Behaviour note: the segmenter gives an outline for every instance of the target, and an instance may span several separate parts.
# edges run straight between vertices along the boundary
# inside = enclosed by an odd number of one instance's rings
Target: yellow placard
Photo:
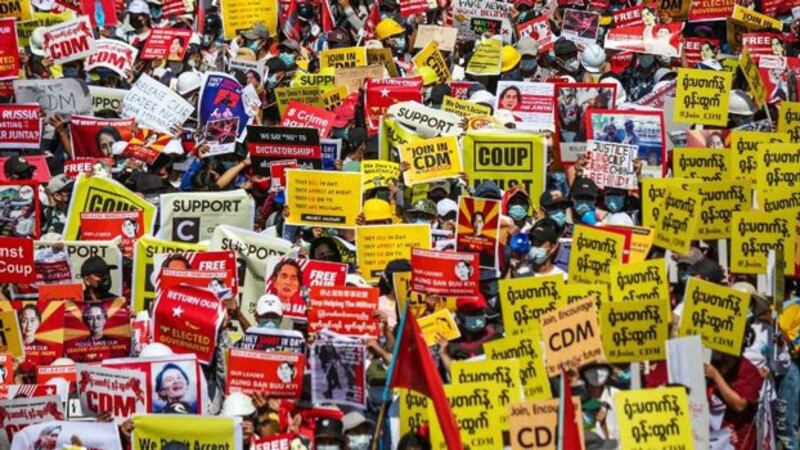
[[[743,212],[735,212],[732,217],[733,227],[731,235],[731,272],[747,274],[767,274],[767,260],[769,251],[782,252],[786,263],[785,274],[791,276],[794,272],[795,250],[795,228],[796,214],[792,211],[786,211],[769,213],[761,211],[747,211]]]
[[[671,313],[668,296],[657,300],[644,300],[620,302],[616,301],[604,304],[600,309],[600,322],[603,347],[607,360],[612,363],[624,363],[666,359],[665,342],[668,338]]]
[[[400,178],[400,171],[398,163],[380,160],[362,160],[360,166],[362,177],[362,185],[364,190],[373,189],[381,187],[393,188],[397,186]]]
[[[691,0],[661,0],[657,2],[659,13],[663,14],[669,17],[673,22],[686,20],[688,17],[690,6],[692,2]]]
[[[432,304],[433,312],[445,309],[452,312],[456,312],[457,297],[451,296],[436,296],[410,290],[411,272],[395,272],[393,275],[393,286],[399,311],[404,311],[408,301],[408,310],[418,319],[425,316],[429,308],[428,304],[426,300]]]
[[[758,191],[757,197],[760,210],[767,213],[776,213],[787,212],[800,214],[800,190],[788,188],[782,189],[771,189]]]
[[[321,96],[321,102],[323,107],[327,110],[331,110],[336,107],[342,104],[349,94],[347,86],[336,86],[325,91]]]
[[[428,420],[428,404],[429,402],[427,397],[412,390],[403,388],[396,389],[399,394],[398,402],[399,408],[399,419],[400,435],[404,435],[408,433],[416,433]]]
[[[609,278],[612,268],[622,262],[625,236],[582,224],[575,227],[568,265],[568,275],[569,283],[610,284]]]
[[[450,312],[444,308],[429,315],[423,317],[418,320],[419,327],[428,346],[436,344],[440,336],[448,341],[459,338],[461,334],[457,325]]]
[[[0,338],[0,353],[9,353],[16,358],[21,358],[25,356],[24,347],[16,311],[10,310],[0,312],[0,334],[3,334]]]
[[[631,263],[641,262],[645,260],[652,246],[654,237],[654,229],[646,227],[626,226],[615,225],[614,228],[622,228],[631,231],[631,240],[628,258],[628,262]]]
[[[750,209],[752,194],[752,183],[747,180],[708,182],[694,185],[693,188],[701,198],[700,219],[694,237],[698,239],[728,239],[731,233],[732,215],[735,211],[744,211]]]
[[[381,123],[381,129],[379,145],[381,159],[394,162],[400,162],[400,148],[406,145],[423,141],[424,139],[412,131],[406,128],[391,117],[383,116]]]
[[[730,165],[731,151],[727,149],[697,148],[677,148],[673,150],[673,173],[676,178],[688,178],[697,180],[712,181],[722,181],[731,178],[731,163]]]
[[[609,289],[609,285],[605,284],[573,283],[566,283],[560,290],[562,294],[560,299],[556,304],[556,309],[560,309],[566,306],[587,298],[591,298],[595,303],[597,309],[599,309],[603,303],[610,301]]]
[[[347,88],[349,92],[356,92],[363,87],[363,83],[367,78],[380,79],[384,78],[384,67],[379,64],[371,64],[365,67],[344,67],[335,69],[335,80],[334,82],[336,86],[343,86]]]
[[[223,22],[224,36],[226,40],[232,39],[236,38],[239,33],[250,29],[256,24],[260,24],[264,25],[271,36],[276,36],[278,17],[278,0],[221,0],[221,15]]]
[[[17,22],[22,21],[27,21],[32,19],[32,9],[30,0],[0,0],[0,18],[14,18]]]
[[[508,430],[509,403],[521,401],[521,386],[519,374],[520,367],[518,361],[513,359],[493,360],[471,361],[458,360],[451,364],[451,378],[453,383],[462,384],[470,384],[476,386],[488,383],[500,386],[500,407],[498,413],[500,420],[500,425],[503,430]]]
[[[517,360],[519,367],[519,376],[525,398],[529,400],[548,399],[552,397],[549,381],[545,371],[543,355],[540,343],[541,338],[538,331],[533,331],[525,335],[518,335],[514,336],[507,334],[505,338],[488,341],[484,345],[484,355],[491,360]]]
[[[326,89],[334,86],[335,78],[335,74],[333,70],[327,71],[324,73],[311,73],[306,71],[298,70],[293,78],[291,82],[291,87],[308,86],[318,86],[324,89]]]
[[[484,75],[499,75],[501,71],[501,55],[502,43],[501,39],[492,38],[485,39],[477,45],[476,49],[466,67],[466,73],[479,76]]]
[[[621,302],[645,300],[669,300],[669,286],[666,271],[666,261],[662,258],[616,266],[612,271],[611,280],[611,300],[615,302]]]
[[[29,39],[34,29],[41,27],[48,27],[71,20],[76,16],[72,10],[66,10],[57,14],[53,11],[43,12],[34,12],[31,20],[24,21],[16,23],[18,41],[19,47],[24,47],[29,46]]]
[[[545,277],[529,277],[510,279],[502,279],[498,281],[498,296],[502,306],[503,321],[507,335],[513,335],[517,333],[526,334],[533,330],[538,330],[539,321],[543,314],[554,311],[557,303],[561,298],[560,290],[564,287],[563,275],[553,275]]]
[[[383,66],[388,73],[389,77],[398,77],[399,74],[390,48],[367,48],[367,57],[368,65],[378,64]]]
[[[78,240],[80,236],[80,217],[82,212],[97,212],[130,211],[139,210],[143,212],[144,235],[151,234],[157,207],[135,193],[126,188],[121,184],[109,178],[80,174],[75,182],[67,216],[67,221],[63,234],[64,240]]]
[[[322,70],[329,67],[341,68],[360,67],[367,65],[367,55],[365,47],[343,47],[334,49],[327,49],[320,52],[320,61]]]
[[[352,228],[356,226],[356,221],[361,209],[361,174],[357,172],[339,172],[289,169],[287,173],[287,206],[291,209],[286,223],[294,225],[331,227],[336,228]]]
[[[502,436],[501,415],[506,408],[500,407],[500,400],[501,386],[495,383],[472,383],[470,384],[448,384],[444,386],[445,393],[460,431],[461,441],[465,448],[480,449],[489,449],[502,448]],[[433,402],[429,402],[429,409],[431,450],[450,450],[442,435],[433,405]]]
[[[442,54],[439,50],[436,41],[431,40],[419,53],[413,57],[413,62],[417,68],[424,67],[429,67],[433,69],[437,76],[437,83],[441,84],[446,83],[450,80],[450,76],[449,65]]]
[[[691,276],[687,284],[683,302],[685,306],[681,316],[681,320],[678,332],[679,336],[699,335],[704,345],[708,348],[732,355],[740,356],[742,349],[742,343],[750,300],[750,294],[736,290]]]
[[[294,86],[292,87],[280,87],[275,89],[275,96],[280,115],[284,115],[288,106],[291,101],[316,107],[323,107],[323,102],[322,98],[323,92],[323,88],[319,86]]]
[[[677,99],[673,118],[676,123],[703,124],[721,126],[726,126],[728,121],[728,112],[729,94],[733,78],[733,74],[729,72],[714,71],[698,69],[679,68],[678,73],[675,98]]]
[[[731,156],[732,178],[737,179],[745,179],[756,182],[756,170],[758,163],[758,144],[763,143],[786,143],[790,142],[790,138],[789,133],[763,132],[733,130],[730,135],[731,143]]]
[[[787,133],[789,134],[792,142],[800,142],[800,102],[796,102],[782,101],[780,104],[777,124],[778,132]]]
[[[604,358],[597,310],[593,299],[587,298],[552,312],[544,315],[541,320],[542,334],[545,345],[545,366],[550,377],[558,375],[562,369],[571,368],[577,368]]]
[[[171,442],[175,442],[183,448],[224,449],[230,449],[239,448],[240,443],[236,439],[236,428],[241,426],[235,418],[191,415],[163,414],[144,414],[132,416],[135,429],[135,439],[133,439],[133,450],[151,450],[155,448],[161,448]],[[186,430],[191,430],[190,434]]]
[[[679,187],[668,187],[663,201],[662,210],[655,231],[654,244],[681,254],[688,253],[698,224],[701,202],[697,193],[692,190],[684,190]]]
[[[559,399],[549,399],[532,402],[528,401],[511,404],[509,417],[511,444],[512,450],[556,450],[558,446],[557,437],[558,433]],[[580,396],[573,396],[572,400],[575,408],[575,419],[580,435],[580,442],[584,442],[581,401]]]
[[[411,248],[431,249],[430,224],[401,224],[399,225],[385,225],[359,226],[356,230],[356,249],[359,271],[367,281],[377,281],[390,261],[398,259],[411,259]]]
[[[762,108],[766,100],[766,88],[760,76],[757,64],[752,59],[747,49],[743,49],[738,60],[739,65],[747,81],[754,99],[754,102],[758,108]]]
[[[441,108],[444,111],[453,113],[465,118],[468,119],[474,116],[483,115],[491,115],[491,108],[485,105],[463,100],[447,95],[443,97],[443,102]]]
[[[756,170],[756,185],[760,190],[767,189],[790,188],[800,189],[800,143],[790,143],[788,144],[778,143],[772,144],[758,144],[759,152],[758,164]]]
[[[154,270],[154,255],[161,253],[168,253],[206,250],[207,246],[199,244],[169,241],[158,239],[145,235],[137,239],[134,247],[133,262],[134,269],[132,288],[131,287],[134,312],[147,311],[155,298],[155,292],[151,278]]]
[[[779,20],[745,7],[735,3],[731,18],[735,21],[751,29],[771,29],[781,32],[783,29],[781,20]]]
[[[462,169],[457,137],[453,136],[445,136],[440,138],[427,139],[405,145],[399,149],[401,161],[409,163],[409,169],[404,172],[405,184],[412,185],[458,176]]]
[[[621,391],[614,395],[613,399],[620,436],[620,448],[628,450],[657,450],[694,449],[691,419],[686,389],[682,387],[664,387],[662,388]]]
[[[676,178],[644,178],[642,181],[642,209],[643,223],[645,227],[655,228],[658,224],[661,214],[663,203],[667,188],[673,186],[679,187],[684,190],[688,190],[692,184],[699,182],[692,180]]]

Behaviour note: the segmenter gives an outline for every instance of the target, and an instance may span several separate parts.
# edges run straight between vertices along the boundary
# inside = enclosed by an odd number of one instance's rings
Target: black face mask
[[[138,14],[132,14],[134,15],[130,15],[129,20],[130,25],[135,29],[141,28],[144,24],[144,19]]]

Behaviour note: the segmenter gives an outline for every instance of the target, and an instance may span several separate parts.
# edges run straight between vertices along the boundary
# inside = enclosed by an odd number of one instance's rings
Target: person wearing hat
[[[522,186],[516,186],[506,190],[503,195],[502,209],[502,213],[507,216],[511,217],[518,231],[523,232],[527,232],[533,227],[533,220],[529,213],[531,206],[529,195]]]
[[[536,78],[538,68],[538,64],[537,60],[539,51],[539,46],[536,40],[528,36],[519,39],[516,48],[520,55],[519,70],[521,81],[531,82],[532,81],[542,81]]]
[[[243,444],[242,448],[250,448],[252,440],[255,434],[255,427],[257,423],[257,409],[252,399],[246,393],[238,392],[231,392],[224,400],[220,414],[222,417],[241,418]]]
[[[406,219],[408,223],[415,224],[429,224],[434,225],[436,220],[436,205],[431,199],[419,199],[406,212]]]
[[[42,234],[51,233],[62,233],[67,220],[66,216],[69,203],[74,182],[62,173],[54,177],[48,182],[46,191],[49,197],[49,204],[42,207],[43,217],[41,226]]]
[[[555,72],[554,77],[567,77],[572,79],[576,82],[592,82],[592,76],[582,66],[579,56],[579,50],[576,44],[567,38],[561,37],[555,43],[553,49],[555,57],[555,62],[554,66]]]
[[[276,329],[281,327],[283,316],[283,305],[281,301],[276,295],[270,294],[263,294],[258,300],[256,304],[256,317],[259,328]],[[243,328],[247,328],[243,323]]]
[[[374,422],[365,418],[363,414],[357,411],[351,411],[344,416],[342,420],[344,433],[347,440],[348,450],[369,450],[372,439],[372,434],[374,427]]]
[[[134,46],[142,45],[147,39],[151,32],[151,15],[150,8],[147,2],[143,0],[132,0],[129,4],[126,10],[128,18],[128,23],[133,31],[125,32],[120,29],[124,34],[122,37],[129,43]]]
[[[84,301],[97,300],[102,300],[115,298],[118,296],[111,292],[112,280],[110,274],[110,270],[115,270],[119,267],[115,265],[108,265],[102,257],[98,256],[91,256],[85,260],[81,266],[80,275],[83,281],[84,287]]]
[[[567,273],[554,263],[555,259],[559,252],[559,240],[561,233],[561,229],[555,221],[548,218],[537,221],[528,234],[531,245],[529,253],[529,262],[534,272],[534,276],[543,276],[562,275],[566,282]]]
[[[318,418],[315,424],[314,436],[315,446],[316,450],[347,450],[347,441],[344,435],[342,421],[328,417]]]
[[[6,159],[3,166],[4,174],[7,180],[12,181],[28,181],[32,180],[36,169],[35,165],[30,164],[24,156],[13,156]]]
[[[262,23],[255,23],[252,28],[241,33],[239,41],[240,43],[240,47],[252,50],[256,56],[256,60],[260,60],[266,54],[268,47],[268,43],[270,36],[268,31]]]
[[[378,198],[372,198],[364,202],[362,213],[360,213],[357,219],[357,223],[360,225],[372,225],[391,224],[395,221],[395,217],[392,206],[388,201]]]
[[[580,223],[588,225],[595,225],[605,216],[604,212],[597,209],[597,200],[599,196],[599,189],[594,181],[589,178],[584,177],[580,177],[575,179],[571,188],[572,212],[573,223]]]
[[[603,192],[604,198],[604,209],[608,212],[603,219],[601,225],[614,225],[631,226],[635,225],[631,210],[632,206],[636,199],[629,195],[629,191],[625,189],[606,187]]]
[[[580,58],[582,65],[595,81],[595,77],[599,77],[599,75],[606,71],[606,52],[599,44],[594,43],[585,47],[581,53]]]
[[[367,143],[369,136],[366,130],[362,127],[355,127],[347,130],[347,134],[344,140],[345,145],[343,149],[345,157],[341,164],[340,170],[360,172],[360,164],[364,157],[367,147]]]
[[[595,410],[594,417],[595,426],[593,431],[604,439],[619,440],[619,429],[616,418],[613,398],[616,393],[621,391],[619,389],[611,385],[610,380],[614,370],[613,366],[604,361],[600,361],[580,367],[580,375],[583,380],[586,391],[586,401],[594,400],[600,403],[600,407]]]
[[[501,80],[518,81],[523,81],[519,72],[519,66],[521,59],[521,54],[515,46],[509,45],[504,45],[501,50]]]
[[[572,202],[559,190],[555,189],[543,191],[540,197],[540,217],[546,217],[552,219],[563,231],[567,223],[568,213]]]
[[[223,34],[223,29],[222,20],[215,7],[207,10],[203,25],[200,45],[202,56],[202,65],[201,70],[206,71],[226,71],[229,64],[230,55],[221,44],[220,39]]]
[[[483,344],[497,336],[497,332],[493,326],[488,324],[486,313],[488,306],[482,294],[475,296],[459,297],[456,302],[456,317],[458,326],[462,336],[450,342],[442,339],[439,343],[439,354],[444,364],[448,369],[452,360],[463,360],[484,354]]]
[[[384,48],[389,48],[392,52],[393,56],[398,59],[398,66],[402,68],[406,71],[410,71],[410,65],[402,62],[409,48],[408,35],[406,28],[401,25],[391,18],[385,18],[378,23],[375,30],[376,36],[381,42]]]

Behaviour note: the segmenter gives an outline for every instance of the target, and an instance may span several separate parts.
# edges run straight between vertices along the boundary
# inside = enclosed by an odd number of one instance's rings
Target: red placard
[[[613,12],[614,27],[622,27],[643,25],[642,16],[642,11],[646,5],[639,5],[632,7],[618,10]]]
[[[703,61],[703,48],[709,46],[711,47],[711,52],[713,52],[712,59],[716,54],[716,52],[719,48],[720,41],[717,39],[708,38],[686,37],[684,40],[684,44],[683,49],[687,62],[691,67]]]
[[[549,51],[553,47],[556,37],[553,33],[550,26],[548,15],[542,15],[534,19],[517,25],[517,28],[520,38],[525,37],[530,37],[535,40],[536,40],[539,46],[539,52],[544,52]]]
[[[143,211],[139,210],[137,211],[103,212],[81,212],[80,216],[81,224],[81,240],[99,240],[103,241],[112,240],[118,237],[121,238],[121,249],[124,256],[133,257],[133,250],[136,240],[144,234]]]
[[[0,366],[3,372],[0,377],[0,381],[3,385],[7,385],[14,384],[14,375],[13,366],[14,358],[12,354],[6,353],[0,353]]]
[[[264,438],[260,438],[254,439],[252,450],[289,450],[291,447],[291,442],[296,438],[296,434],[277,434]]]
[[[271,190],[277,191],[286,188],[286,169],[297,169],[297,160],[286,160],[284,161],[274,161],[269,163],[270,176],[271,182]]]
[[[141,59],[145,60],[156,59],[166,59],[174,61],[179,61],[183,60],[192,33],[192,29],[184,29],[156,27],[152,29],[142,51]]]
[[[249,395],[255,393],[266,395],[275,398],[299,398],[302,391],[305,359],[303,354],[250,350],[234,348],[230,350],[228,357],[228,366],[226,393],[240,391]]]
[[[457,296],[478,295],[479,291],[479,261],[477,253],[463,253],[436,251],[413,248],[411,259],[412,272],[411,285],[411,290],[425,293]]]
[[[34,174],[32,180],[41,183],[48,183],[51,177],[51,175],[47,163],[46,156],[40,155],[30,155],[24,157],[27,163],[34,166],[35,168]],[[4,171],[0,169],[0,181],[10,181],[5,175]],[[0,158],[0,167],[4,166],[5,163],[8,158]]]
[[[404,77],[400,78],[367,79],[366,84],[364,107],[369,133],[373,135],[378,132],[380,118],[388,111],[389,107],[396,103],[406,101],[413,101],[422,102],[422,87],[423,85],[421,77]]]
[[[34,251],[33,240],[25,238],[5,237],[0,237],[0,274],[0,283],[32,283],[36,281],[34,262]]]
[[[96,49],[96,45],[93,34],[91,24],[87,16],[80,16],[68,22],[60,23],[45,29],[43,36],[43,45],[46,56],[56,64],[61,64],[82,59],[92,55]]]
[[[299,128],[314,128],[318,130],[320,139],[327,138],[333,126],[334,120],[337,118],[335,113],[300,103],[290,101],[279,125],[284,127]]]
[[[15,18],[4,18],[0,20],[0,80],[9,80],[18,78],[21,65],[19,51],[19,47],[17,38],[16,23]]]
[[[0,148],[25,149],[39,149],[41,140],[42,124],[40,112],[41,107],[37,104],[10,104],[0,106]]]
[[[758,57],[767,55],[782,56],[785,48],[782,35],[778,33],[762,32],[746,33],[742,34],[742,47],[748,51],[756,63],[758,62]],[[776,46],[779,52],[773,51],[773,43],[777,44],[780,43],[780,47]]]
[[[26,361],[36,364],[49,364],[63,354],[63,335],[65,315],[64,314],[65,302],[59,301],[51,301],[27,302],[13,301],[12,306],[17,312],[20,328],[25,349],[25,355]]]
[[[222,300],[236,297],[238,290],[237,266],[235,252],[231,251],[205,251],[201,252],[193,252],[177,253],[167,256],[157,255],[153,264],[159,269],[152,272],[155,277],[153,284],[157,293],[161,291],[183,284],[211,290]]]
[[[76,179],[80,173],[90,174],[94,172],[95,164],[102,164],[106,169],[110,173],[114,163],[112,158],[79,157],[74,159],[68,160],[64,162],[64,174],[71,179]]]
[[[76,365],[72,364],[66,365],[54,365],[38,366],[36,369],[36,384],[43,385],[54,379],[62,379],[70,383],[75,383],[77,379]]]
[[[313,286],[345,286],[347,271],[347,265],[342,263],[283,257],[276,263],[274,259],[268,259],[267,268],[266,292],[276,295],[282,303],[284,316],[302,320],[306,320],[306,302],[301,294],[304,289]],[[296,272],[298,267],[301,271],[297,283],[283,281],[291,278],[292,272]],[[288,277],[281,277],[282,274],[291,275]]]
[[[125,298],[121,298],[88,303],[66,302],[64,325],[64,352],[66,356],[77,362],[94,362],[110,358],[128,356],[130,352],[130,311],[128,302]]]
[[[45,302],[56,301],[68,301],[79,302],[83,300],[83,283],[64,283],[62,284],[42,284],[38,287],[39,297],[39,301]]]
[[[132,70],[133,66],[138,50],[134,47],[121,41],[109,39],[102,39],[96,42],[96,52],[86,58],[85,65],[86,71],[98,68],[105,68],[111,70],[124,79],[127,78],[127,73]]]
[[[429,9],[427,0],[399,0],[400,12],[401,17],[407,17],[426,12]]]
[[[347,336],[369,336],[377,338],[381,332],[378,320],[373,315],[378,306],[379,290],[375,288],[337,287],[325,287],[315,286],[310,288],[308,315],[308,333],[316,333],[325,329]]]
[[[459,99],[464,100],[468,100],[468,96],[467,94],[470,87],[476,83],[469,81],[452,81],[450,84],[452,96]]]
[[[692,0],[688,16],[688,21],[707,21],[728,19],[732,15],[736,0]]]
[[[217,331],[222,321],[224,314],[222,303],[215,293],[209,290],[191,286],[180,285],[163,290],[157,297],[154,308],[154,342],[160,342],[170,347],[177,354],[195,353],[199,361],[204,364],[209,364],[213,358],[216,346]]]
[[[132,138],[134,119],[111,119],[74,115],[70,118],[70,136],[73,152],[73,156],[78,157],[108,158],[112,156],[112,147],[114,143],[121,141],[127,142]]]

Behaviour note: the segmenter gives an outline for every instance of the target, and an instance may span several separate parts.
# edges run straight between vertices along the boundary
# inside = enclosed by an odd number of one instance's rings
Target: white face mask
[[[317,445],[316,448],[318,450],[341,450],[341,446],[334,444],[330,445]]]
[[[348,436],[348,446],[349,450],[365,450],[369,449],[371,439],[370,435],[366,434],[359,435],[354,435]]]
[[[599,367],[595,368],[591,368],[586,370],[584,374],[587,382],[589,384],[596,387],[603,386],[607,381],[610,374],[609,368],[605,367]]]

